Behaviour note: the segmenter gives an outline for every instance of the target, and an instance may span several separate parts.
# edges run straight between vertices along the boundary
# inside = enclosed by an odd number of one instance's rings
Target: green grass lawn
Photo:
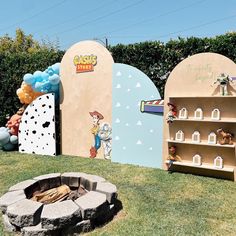
[[[21,181],[43,174],[55,172],[69,172],[73,171],[84,172],[101,176],[105,178],[116,185],[118,189],[118,199],[122,202],[123,208],[115,217],[113,220],[104,226],[86,234],[87,235],[147,235],[227,235],[236,235],[236,184],[230,181],[176,173],[171,174],[159,169],[146,168],[130,165],[119,164],[101,160],[66,156],[51,157],[34,155],[25,155],[14,152],[5,153],[0,151],[0,195],[5,193],[9,187]],[[0,218],[0,235],[12,235],[5,232]]]

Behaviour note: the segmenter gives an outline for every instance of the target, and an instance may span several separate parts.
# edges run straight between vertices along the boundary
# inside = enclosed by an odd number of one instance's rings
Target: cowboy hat
[[[104,118],[102,114],[96,111],[92,111],[94,112],[89,112],[89,114],[93,117],[94,116],[96,116],[100,119],[98,120],[102,120]]]
[[[167,102],[168,107],[170,105],[174,107],[177,107],[175,105],[169,102],[168,104]]]

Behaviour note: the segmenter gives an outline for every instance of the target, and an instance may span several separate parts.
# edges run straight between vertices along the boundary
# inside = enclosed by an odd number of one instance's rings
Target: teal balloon
[[[59,84],[55,85],[51,85],[51,90],[49,91],[54,92],[58,92],[59,90]]]
[[[18,142],[18,137],[16,135],[12,135],[11,137],[10,135],[10,143],[15,144],[19,143]]]
[[[39,82],[43,81],[43,75],[42,77],[43,72],[39,71],[35,71],[33,75],[33,76],[35,80],[35,82]]]
[[[42,72],[41,76],[43,80],[41,80],[47,82],[49,77],[49,74],[45,72]]]
[[[7,144],[3,145],[3,150],[7,151],[11,151],[15,149],[15,145],[9,142]]]
[[[45,81],[41,87],[41,92],[44,93],[48,93],[51,89],[51,83],[50,85],[49,81],[46,82]]]
[[[51,85],[56,85],[60,82],[60,78],[59,75],[55,74],[53,74],[53,75],[49,77],[49,81]]]
[[[54,70],[53,70],[52,66],[49,66],[47,69],[47,73],[51,76],[54,74]]]
[[[52,68],[55,74],[59,75],[60,71],[60,63],[54,63],[56,64],[52,65]]]
[[[10,139],[10,135],[8,131],[6,130],[4,131],[0,131],[0,145],[3,146],[8,143]]]
[[[4,127],[0,127],[0,132],[8,132],[8,128]]]
[[[41,92],[41,91],[43,87],[43,83],[41,82],[36,82],[33,88],[36,92]]]
[[[23,78],[24,82],[30,85],[34,83],[35,81],[35,79],[32,74],[28,73],[26,74],[25,74]]]

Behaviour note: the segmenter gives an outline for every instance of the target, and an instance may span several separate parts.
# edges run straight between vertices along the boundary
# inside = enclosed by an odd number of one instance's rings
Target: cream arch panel
[[[184,60],[177,65],[171,73],[167,81],[165,88],[165,98],[169,97],[173,97],[202,96],[209,96],[220,95],[220,88],[216,84],[212,86],[212,85],[220,74],[223,73],[227,74],[231,76],[236,76],[236,67],[234,62],[228,58],[222,55],[214,53],[201,53],[190,57]],[[229,91],[231,94],[236,96],[236,92],[235,87],[230,86]]]
[[[220,86],[216,80],[223,73],[232,77],[236,78],[236,64],[228,58],[219,54],[211,53],[201,53],[190,57],[184,60],[175,67],[168,79],[165,88],[165,97],[164,116],[166,117],[168,113],[168,102],[173,103],[179,110],[184,107],[188,112],[188,119],[175,119],[171,125],[164,121],[163,140],[163,168],[166,168],[165,162],[168,155],[168,146],[176,145],[176,154],[180,156],[183,161],[174,163],[175,170],[183,172],[214,176],[233,179],[236,180],[236,158],[235,139],[233,145],[222,145],[208,141],[208,135],[212,132],[216,132],[217,128],[222,128],[236,135],[236,110],[231,108],[236,107],[236,81],[229,82],[228,87],[229,94],[226,96],[221,95],[220,90]],[[203,162],[201,166],[197,168],[192,164],[192,158],[196,153],[200,153],[203,158]],[[224,167],[219,171],[214,168],[214,158],[219,155],[224,159]],[[184,130],[185,136],[185,141],[179,142],[174,139],[175,135],[178,130]],[[196,143],[192,142],[191,135],[197,129],[201,135],[201,143]],[[200,107],[204,114],[203,119],[199,120],[194,119],[194,111]],[[221,113],[220,120],[212,120],[212,111],[217,107]]]
[[[61,130],[61,140],[62,154],[74,155],[88,157],[90,154],[90,149],[94,144],[94,138],[91,132],[91,129],[93,125],[92,118],[89,113],[90,112],[96,111],[102,114],[105,118],[100,122],[106,122],[111,124],[112,104],[112,69],[113,59],[109,51],[99,43],[92,41],[82,41],[69,48],[62,59],[60,72],[61,80]],[[103,157],[103,148],[101,147],[98,151],[97,157]],[[81,61],[84,65],[79,65]],[[85,72],[80,72],[82,68]],[[74,65],[79,62],[78,66]],[[78,58],[82,56],[82,60]]]

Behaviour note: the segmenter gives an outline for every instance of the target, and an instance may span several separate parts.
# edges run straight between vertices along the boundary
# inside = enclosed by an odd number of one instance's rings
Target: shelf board
[[[182,98],[180,99],[184,98],[188,99],[203,98],[201,99],[208,98],[236,98],[236,96],[232,95],[223,96],[221,95],[214,95],[216,96],[212,95],[214,96],[177,96],[173,97],[171,96],[168,98],[173,99],[175,99]]]
[[[184,142],[173,140],[167,139],[167,142],[172,143],[184,144],[195,145],[210,146],[216,147],[231,148],[235,148],[235,144],[231,145],[227,144],[223,145],[219,144],[209,144],[205,142],[200,142],[200,143],[189,141],[182,141]]]
[[[195,119],[192,117],[187,118],[189,119],[185,119],[175,118],[174,121],[179,121],[194,122],[206,122],[221,123],[236,123],[236,119],[235,118],[231,118],[216,120],[211,119],[211,118]]]
[[[184,166],[197,168],[204,169],[214,170],[218,171],[229,172],[234,172],[234,168],[230,166],[224,166],[222,169],[214,168],[213,165],[206,163],[202,164],[201,166],[195,165],[191,162],[185,162],[187,161],[181,162],[177,161],[173,163],[173,165]],[[168,161],[165,161],[165,163],[168,163]]]

